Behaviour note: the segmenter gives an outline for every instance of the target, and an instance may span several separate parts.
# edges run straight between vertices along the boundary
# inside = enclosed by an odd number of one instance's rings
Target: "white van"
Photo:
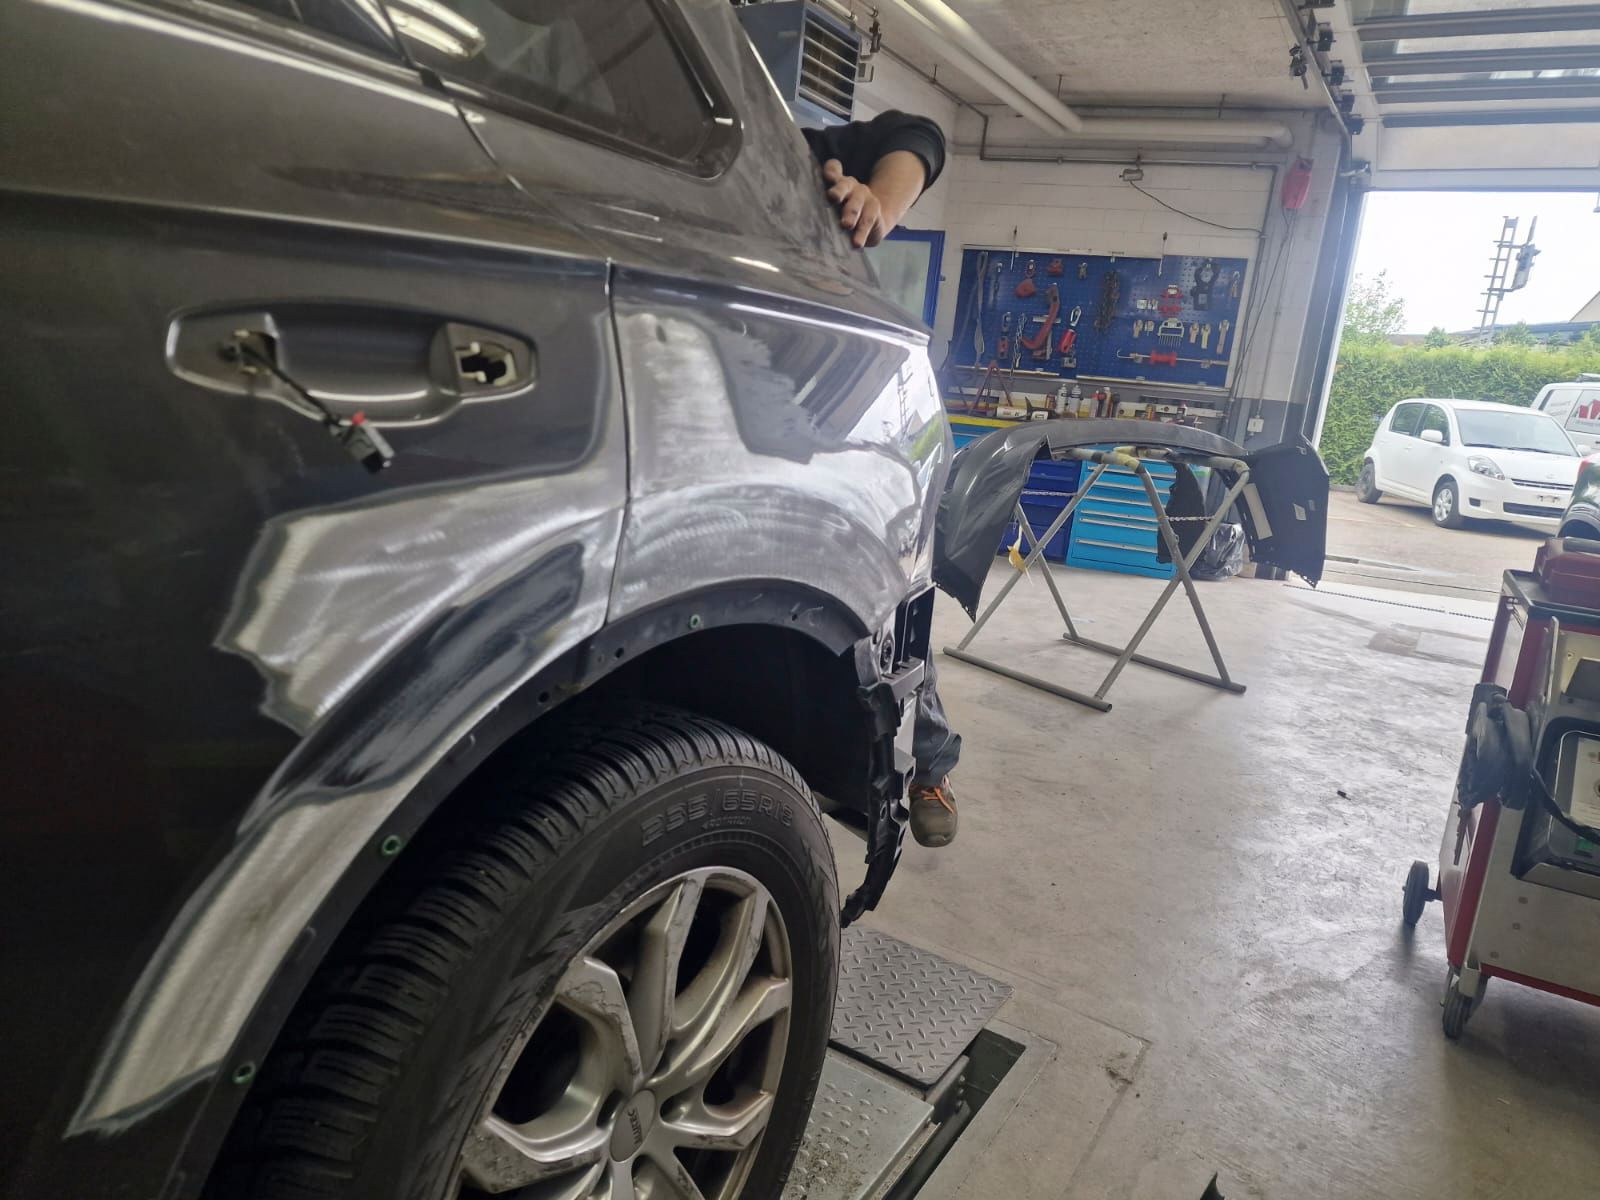
[[[1600,447],[1600,375],[1584,374],[1575,382],[1563,382],[1546,385],[1533,402],[1531,408],[1547,413],[1565,428],[1581,454],[1588,455]]]

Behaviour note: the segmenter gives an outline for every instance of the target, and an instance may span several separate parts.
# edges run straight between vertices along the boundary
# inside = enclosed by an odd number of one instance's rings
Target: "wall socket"
[[[1258,416],[1250,418],[1247,422],[1247,432],[1252,434],[1261,433],[1264,429],[1265,425],[1264,418]]]

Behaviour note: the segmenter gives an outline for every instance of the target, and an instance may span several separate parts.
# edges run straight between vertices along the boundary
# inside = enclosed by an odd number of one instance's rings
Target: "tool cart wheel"
[[[1411,864],[1403,889],[1403,921],[1406,926],[1415,927],[1423,912],[1427,901],[1437,898],[1437,894],[1429,886],[1429,867],[1424,861],[1416,860]]]
[[[1356,494],[1359,501],[1368,504],[1377,504],[1383,494],[1376,484],[1375,465],[1370,459],[1364,462],[1357,483]]]
[[[1459,1038],[1476,1006],[1476,1000],[1465,996],[1459,989],[1459,976],[1453,968],[1448,973],[1443,1005],[1442,1025],[1445,1035],[1452,1040]]]

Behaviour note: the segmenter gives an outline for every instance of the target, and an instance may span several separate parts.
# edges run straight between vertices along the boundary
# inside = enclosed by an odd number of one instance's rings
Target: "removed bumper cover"
[[[999,430],[963,448],[955,457],[938,513],[933,578],[975,618],[984,583],[1033,461],[1043,446],[1051,452],[1105,445],[1160,448],[1183,454],[1238,459],[1250,466],[1250,489],[1256,492],[1260,507],[1243,502],[1238,506],[1254,561],[1293,571],[1314,584],[1320,580],[1324,562],[1329,478],[1317,452],[1305,441],[1282,443],[1253,453],[1218,435],[1192,428],[1139,420],[1073,419],[1027,423],[1010,430]],[[1222,471],[1229,484],[1236,473]]]

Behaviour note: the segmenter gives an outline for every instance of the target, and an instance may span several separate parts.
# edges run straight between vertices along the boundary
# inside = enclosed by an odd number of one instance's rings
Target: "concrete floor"
[[[1489,630],[1487,600],[1238,579],[1200,586],[1232,672],[1250,688],[1240,697],[1132,666],[1110,692],[1116,708],[1103,715],[942,656],[942,696],[966,744],[959,774],[960,839],[944,851],[908,845],[899,873],[872,925],[1008,980],[1017,989],[1000,1018],[1055,1042],[1057,1057],[1021,1100],[992,1149],[938,1189],[940,1197],[1196,1200],[1214,1171],[1225,1197],[1560,1198],[1600,1195],[1600,1140],[1593,1135],[1600,1090],[1600,1012],[1498,982],[1457,1045],[1441,1034],[1442,916],[1433,904],[1412,937],[1400,925],[1400,883],[1412,858],[1435,859],[1458,756],[1466,704]],[[1058,642],[1059,620],[1040,579],[1020,584],[972,649],[1090,691],[1111,660]],[[1115,642],[1128,634],[1161,585],[1150,580],[1055,567],[1087,634]],[[1149,639],[1150,652],[1204,667],[1204,646],[1180,592]],[[934,644],[958,640],[968,619],[941,595]],[[842,883],[859,877],[859,844],[839,838]]]
[[[1472,521],[1460,530],[1445,530],[1434,525],[1429,510],[1423,506],[1385,498],[1375,505],[1360,504],[1352,491],[1333,491],[1329,507],[1327,580],[1379,588],[1421,591],[1440,596],[1493,600],[1499,593],[1502,573],[1508,566],[1526,570],[1547,534],[1502,521]]]

